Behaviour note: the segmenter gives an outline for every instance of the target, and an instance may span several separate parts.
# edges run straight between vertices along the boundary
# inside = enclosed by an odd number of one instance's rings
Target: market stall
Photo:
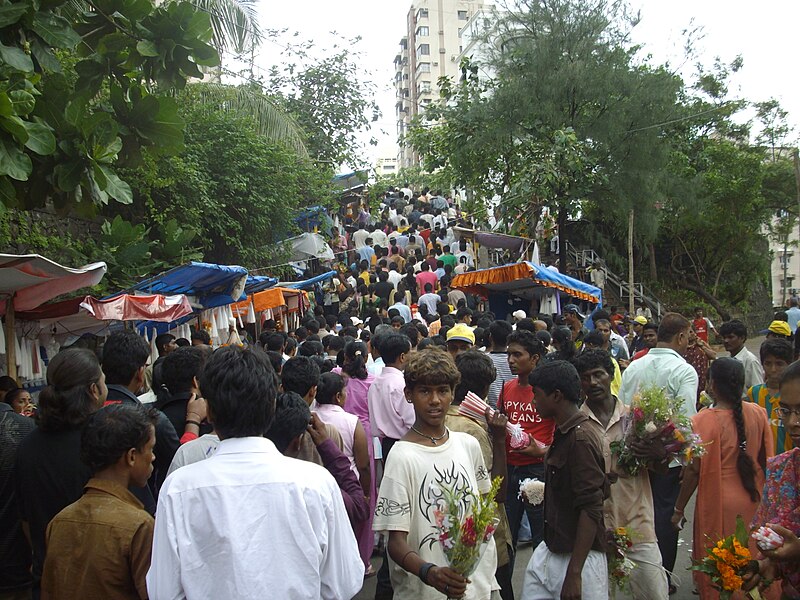
[[[455,276],[451,284],[452,288],[479,295],[488,300],[490,309],[498,318],[503,319],[510,313],[521,308],[529,314],[543,313],[548,314],[560,313],[563,295],[591,304],[602,304],[602,291],[596,287],[551,269],[528,261],[503,266],[469,272]]]
[[[0,254],[0,315],[5,315],[5,335],[2,339],[4,348],[0,348],[0,353],[5,353],[8,376],[16,378],[17,372],[17,363],[16,312],[36,309],[49,300],[79,289],[96,285],[105,275],[108,266],[102,262],[94,263],[75,269],[63,266],[37,254],[21,255]],[[32,360],[36,361],[36,349],[31,349]]]

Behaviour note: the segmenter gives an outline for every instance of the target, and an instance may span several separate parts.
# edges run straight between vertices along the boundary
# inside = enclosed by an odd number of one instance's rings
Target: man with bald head
[[[548,328],[547,323],[541,320],[538,320],[538,319],[533,321],[534,329],[534,333],[538,332],[539,331],[546,331]]]

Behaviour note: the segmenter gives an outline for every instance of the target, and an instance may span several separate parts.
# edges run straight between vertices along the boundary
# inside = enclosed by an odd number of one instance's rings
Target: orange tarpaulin
[[[601,290],[557,272],[552,272],[530,262],[521,262],[508,265],[464,273],[455,276],[450,284],[452,288],[487,297],[490,291],[504,291],[496,287],[490,288],[486,286],[500,286],[521,280],[530,280],[532,286],[536,285],[556,289],[579,299],[594,303],[602,302]]]
[[[288,299],[297,296],[305,296],[306,292],[299,290],[287,288],[275,287],[254,294],[247,300],[233,304],[232,309],[234,316],[245,315],[248,311],[252,300],[254,312],[259,312],[289,305]]]

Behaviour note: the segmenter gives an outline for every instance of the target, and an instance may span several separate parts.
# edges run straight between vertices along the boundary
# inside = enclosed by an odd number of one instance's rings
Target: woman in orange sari
[[[721,358],[711,364],[706,392],[715,400],[711,407],[702,410],[692,418],[693,429],[702,439],[706,451],[702,458],[695,459],[684,471],[681,490],[676,505],[673,524],[680,527],[684,520],[683,512],[689,499],[697,488],[697,495],[694,518],[693,545],[694,560],[700,560],[706,556],[706,548],[718,540],[735,532],[737,516],[741,516],[746,524],[750,523],[759,505],[760,495],[765,480],[766,460],[774,455],[774,443],[765,409],[753,403],[742,402],[744,387],[744,367],[734,358]],[[701,600],[718,599],[719,595],[705,574],[694,572],[695,581]],[[757,548],[751,539],[751,552],[755,553]]]

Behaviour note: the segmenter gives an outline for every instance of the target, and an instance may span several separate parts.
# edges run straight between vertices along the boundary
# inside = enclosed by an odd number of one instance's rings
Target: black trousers
[[[671,467],[666,474],[657,474],[650,471],[650,479],[654,502],[655,524],[655,530],[664,568],[671,573],[675,567],[679,534],[672,525],[671,521],[680,489],[680,479],[681,467]]]

